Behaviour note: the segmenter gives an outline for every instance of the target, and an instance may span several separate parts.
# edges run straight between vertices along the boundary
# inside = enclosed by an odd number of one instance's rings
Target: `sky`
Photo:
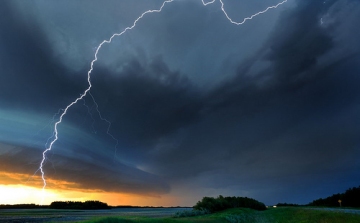
[[[44,171],[47,184],[44,191],[39,167],[43,153],[53,138],[54,125],[66,107],[88,88],[87,75],[96,50],[102,41],[130,26],[144,12],[150,9],[159,9],[163,2],[159,0],[62,0],[1,0],[0,5],[0,204],[29,203],[49,203],[55,200],[99,200],[113,205],[192,206],[204,196],[234,196],[251,197],[269,205],[281,202],[304,204],[360,185],[360,87],[360,29],[360,0],[289,0],[284,4],[240,25],[232,24],[224,15],[219,0],[205,7],[200,0],[176,0],[165,5],[161,13],[146,14],[133,29],[100,48],[91,73],[92,86],[89,94],[70,108],[58,126],[58,139],[46,156]],[[224,0],[224,9],[232,20],[239,21],[280,1]]]

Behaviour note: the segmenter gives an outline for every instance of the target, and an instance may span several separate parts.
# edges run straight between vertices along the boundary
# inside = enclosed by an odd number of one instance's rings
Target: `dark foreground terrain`
[[[112,208],[114,209],[102,210],[69,210],[47,209],[4,209],[0,210],[0,223],[22,223],[26,222],[30,223],[35,222],[75,222],[87,220],[102,217],[128,216],[132,216],[157,217],[166,217],[173,216],[177,212],[190,209],[184,208]]]
[[[354,209],[325,208],[295,207],[282,207],[280,208],[270,208],[264,211],[259,211],[243,208],[236,208],[223,211],[217,213],[198,216],[175,218],[173,217],[176,212],[190,211],[190,208],[116,208],[108,210],[66,210],[44,209],[6,209],[0,210],[0,222],[11,223],[54,222],[52,223],[69,222],[98,223],[182,223],[190,222],[197,223],[278,223],[295,223],[299,222],[314,223],[324,222],[329,223],[360,223],[360,209]]]

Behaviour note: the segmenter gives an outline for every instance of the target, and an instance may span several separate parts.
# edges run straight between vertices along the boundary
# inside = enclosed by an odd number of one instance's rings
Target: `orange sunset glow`
[[[47,188],[42,191],[42,179],[38,176],[30,176],[23,174],[0,172],[0,204],[26,204],[30,203],[47,205],[54,201],[75,201],[98,200],[106,203],[110,205],[123,205],[146,206],[171,206],[176,204],[176,198],[168,196],[163,197],[143,196],[121,193],[110,193],[98,190],[91,190],[78,188],[76,183],[50,179],[47,179]]]

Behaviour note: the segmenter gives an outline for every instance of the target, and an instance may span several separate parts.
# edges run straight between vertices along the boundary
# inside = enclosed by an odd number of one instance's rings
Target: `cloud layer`
[[[289,1],[288,5],[257,18],[239,27],[230,24],[216,5],[204,7],[199,2],[187,1],[170,3],[163,13],[149,16],[133,31],[103,47],[92,75],[92,94],[103,117],[112,122],[110,132],[118,140],[118,144],[107,134],[108,124],[102,121],[90,96],[71,109],[59,130],[61,137],[52,152],[46,168],[49,177],[77,183],[79,188],[150,195],[187,194],[194,203],[203,196],[230,195],[251,196],[268,203],[275,202],[306,202],[359,184],[358,167],[360,120],[359,62],[360,56],[359,32],[356,25],[360,20],[360,3],[349,0],[331,0],[323,2],[303,1]],[[30,174],[35,172],[47,139],[51,135],[52,125],[42,126],[59,108],[63,108],[86,88],[86,74],[93,44],[106,37],[117,28],[131,22],[144,8],[128,2],[107,2],[95,12],[99,2],[93,0],[77,13],[80,18],[74,20],[84,35],[68,24],[65,13],[72,19],[74,8],[68,10],[54,1],[47,5],[35,0],[36,7],[26,12],[14,1],[4,1],[0,10],[5,19],[0,22],[2,50],[0,54],[1,59],[0,102],[2,109],[0,141],[9,146],[1,146],[0,152],[1,170]],[[253,3],[244,2],[249,8],[238,11],[247,17],[251,8],[260,9]],[[47,14],[40,14],[42,7],[51,7]],[[155,1],[145,7],[155,7],[160,4]],[[120,11],[110,10],[116,4]],[[110,16],[103,13],[109,11]]]

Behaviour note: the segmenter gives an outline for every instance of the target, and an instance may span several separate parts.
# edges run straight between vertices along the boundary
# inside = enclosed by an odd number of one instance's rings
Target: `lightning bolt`
[[[104,118],[103,117],[100,112],[99,107],[95,99],[91,93],[89,91],[89,94],[91,97],[95,105],[96,110],[101,120],[107,123],[108,125],[106,132],[108,136],[109,135],[116,143],[115,145],[114,160],[117,156],[117,147],[119,143],[118,139],[117,139],[110,133],[111,123],[111,122]]]
[[[226,11],[224,7],[224,5],[223,0],[219,0],[219,1],[221,4],[221,9],[228,20],[233,24],[238,25],[242,25],[248,21],[261,14],[265,13],[271,9],[275,9],[281,5],[286,3],[289,0],[285,0],[273,6],[270,6],[265,9],[266,10],[260,11],[248,17],[246,17],[240,22],[233,21],[229,16]],[[209,1],[207,2],[204,0],[202,0],[203,5],[206,6],[210,4],[212,4],[216,2],[216,0]]]
[[[239,22],[236,22],[231,19],[228,15],[224,8],[224,5],[223,0],[219,0],[221,4],[221,9],[225,15],[228,20],[232,23],[236,25],[240,25],[244,24],[247,20],[250,20],[259,15],[265,13],[269,10],[271,9],[275,9],[279,6],[287,2],[289,0],[285,0],[273,6],[268,7],[264,10],[256,13],[252,15],[249,17],[244,18],[243,21]]]
[[[94,64],[98,59],[97,55],[102,46],[106,43],[111,43],[113,39],[114,38],[122,35],[128,31],[134,28],[138,22],[140,20],[147,14],[153,13],[157,13],[161,12],[163,8],[166,4],[175,1],[173,0],[168,0],[163,2],[160,8],[156,10],[148,10],[143,13],[134,21],[133,25],[125,28],[122,32],[113,34],[108,40],[105,40],[99,44],[95,51],[94,58],[91,62],[90,64],[90,68],[87,74],[88,88],[77,98],[68,105],[66,107],[61,114],[58,121],[55,123],[54,128],[54,137],[47,148],[43,151],[42,155],[42,159],[39,168],[41,172],[41,176],[43,181],[43,185],[42,189],[43,193],[45,189],[47,184],[46,183],[44,168],[44,164],[46,159],[46,153],[50,151],[51,151],[52,148],[54,144],[58,139],[59,138],[58,129],[58,125],[62,123],[63,118],[67,113],[69,109],[79,101],[83,99],[90,91],[92,86],[91,79],[91,72],[92,74]],[[109,131],[110,126],[109,124],[108,131]],[[41,204],[44,201],[42,200]]]
[[[217,0],[211,0],[213,1],[206,2],[203,0],[202,1],[203,5],[206,6],[215,2]]]
[[[167,0],[162,3],[159,9],[152,10],[148,10],[143,13],[135,20],[131,26],[127,27],[119,33],[114,34],[107,40],[102,41],[98,46],[95,51],[94,58],[90,64],[90,68],[87,73],[88,88],[77,98],[65,107],[66,108],[58,111],[62,111],[57,122],[55,122],[54,127],[53,135],[51,136],[46,144],[50,141],[49,146],[43,151],[42,155],[42,159],[38,170],[40,170],[43,183],[42,189],[43,193],[47,185],[45,175],[44,166],[46,159],[46,154],[51,151],[54,144],[59,138],[58,127],[61,124],[64,117],[72,106],[76,104],[86,96],[89,94],[95,103],[96,109],[98,113],[101,120],[108,123],[107,133],[112,139],[116,141],[115,150],[118,145],[118,141],[110,132],[111,122],[102,117],[97,104],[94,98],[91,94],[90,91],[92,87],[91,78],[91,74],[93,70],[94,63],[98,60],[97,54],[104,44],[110,44],[115,37],[119,37],[126,33],[126,32],[135,28],[139,20],[141,20],[145,15],[153,13],[160,13],[166,4],[167,4],[172,2],[176,0]],[[279,6],[287,2],[287,0],[285,0],[273,6],[268,7],[264,10],[256,13],[250,16],[245,18],[240,22],[236,22],[231,19],[228,15],[225,9],[224,5],[223,0],[219,0],[221,7],[222,11],[230,22],[236,25],[241,25],[259,15],[267,12],[268,10],[277,8]],[[216,0],[204,1],[206,0],[201,0],[203,5],[206,6],[212,4],[216,2]],[[43,197],[41,203],[41,205],[43,201]],[[116,156],[116,149],[115,154]]]
[[[95,120],[92,114],[92,111],[93,107],[92,109],[93,105],[91,108],[86,104],[86,100],[84,98],[83,102],[84,101],[83,105],[87,108],[88,113],[92,121],[91,128],[92,126],[93,132],[94,133],[96,134],[97,132],[94,125],[95,124]],[[83,122],[84,124],[86,120],[86,117]]]

